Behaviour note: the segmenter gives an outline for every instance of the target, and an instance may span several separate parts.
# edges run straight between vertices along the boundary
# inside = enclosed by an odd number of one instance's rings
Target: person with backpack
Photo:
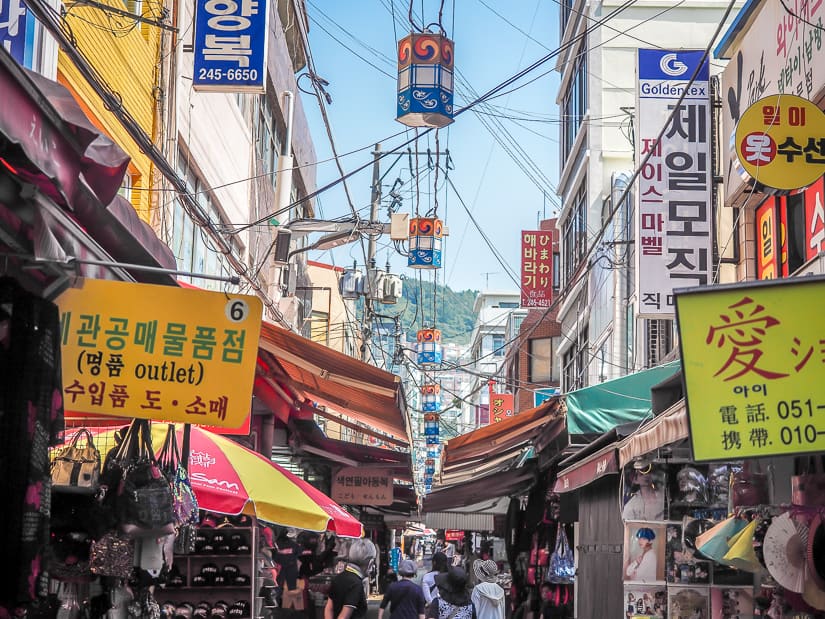
[[[432,556],[431,562],[432,564],[432,570],[423,576],[421,585],[422,591],[426,604],[430,604],[434,597],[438,595],[437,587],[435,581],[435,577],[439,574],[448,572],[449,562],[447,556],[442,552],[435,552]]]
[[[493,560],[474,560],[473,569],[477,583],[473,589],[471,597],[479,619],[505,619],[505,593],[503,589],[497,582],[498,566]]]
[[[426,619],[477,619],[476,609],[471,599],[467,574],[464,569],[457,567],[451,567],[447,572],[438,574],[435,578],[435,582],[438,589],[438,594],[427,607],[425,615]]]
[[[377,554],[376,546],[369,539],[356,539],[350,547],[347,558],[347,565],[343,572],[336,575],[332,581],[328,599],[324,611],[324,619],[365,619],[368,610],[367,599],[364,581],[368,578],[370,567],[374,564]]]
[[[390,584],[379,607],[378,619],[383,619],[385,609],[388,605],[390,609],[390,619],[424,619],[425,609],[425,602],[422,590],[413,580],[417,573],[417,568],[414,561],[407,559],[401,561],[398,567],[398,574],[402,578],[398,581]]]

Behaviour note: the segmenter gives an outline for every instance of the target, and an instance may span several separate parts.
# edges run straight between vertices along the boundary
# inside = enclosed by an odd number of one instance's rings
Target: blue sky
[[[505,90],[510,90],[538,77],[533,83],[491,100],[483,119],[497,125],[496,130],[511,151],[521,150],[519,158],[534,180],[524,173],[472,111],[463,112],[450,127],[439,132],[440,148],[448,148],[453,168],[449,174],[456,191],[444,182],[443,171],[438,182],[438,214],[449,228],[443,266],[437,280],[459,290],[470,288],[518,289],[488,247],[458,199],[459,194],[480,227],[518,277],[519,230],[535,228],[540,212],[553,217],[559,200],[546,188],[555,186],[558,174],[558,112],[555,101],[559,75],[552,70],[555,60],[550,60]],[[316,74],[329,82],[326,88],[333,101],[327,108],[339,155],[367,147],[341,159],[344,170],[348,172],[372,160],[371,145],[380,141],[384,151],[393,149],[414,135],[395,120],[395,66],[396,40],[409,32],[407,0],[316,0],[306,0],[310,21],[310,43]],[[444,2],[442,25],[455,43],[455,63],[459,78],[458,91],[485,93],[557,47],[559,6],[556,0],[452,0]],[[403,180],[401,212],[415,211],[416,184],[406,155],[383,180],[385,197],[396,178]],[[332,154],[315,97],[302,94],[319,161],[328,160]],[[369,168],[347,181],[355,207],[366,218],[369,212],[371,172]],[[422,214],[432,206],[435,177],[426,168],[427,154],[420,154],[418,164],[421,168],[417,185],[418,204]],[[340,186],[321,195],[319,207],[325,219],[349,214],[346,196]],[[341,265],[365,262],[360,245],[356,243],[313,258]],[[378,265],[384,265],[389,254],[393,272],[415,275],[385,237],[378,242]],[[415,23],[436,23],[441,2],[434,0],[414,0]],[[318,187],[340,176],[333,161],[318,165]],[[432,134],[419,139],[418,151],[436,150]],[[470,95],[456,92],[456,108],[470,101]],[[397,157],[390,156],[382,160],[382,174]],[[300,84],[309,89],[309,79],[300,79]]]

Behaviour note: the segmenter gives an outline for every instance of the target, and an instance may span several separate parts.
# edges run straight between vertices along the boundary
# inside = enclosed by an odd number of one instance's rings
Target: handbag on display
[[[569,544],[563,524],[559,522],[557,531],[555,548],[550,558],[550,562],[547,579],[549,582],[562,584],[574,582],[575,576],[575,561],[573,551]]]
[[[92,573],[100,575],[124,579],[131,575],[134,563],[135,548],[134,541],[121,537],[116,531],[110,531],[98,540],[92,542],[90,552],[90,568]]]
[[[101,461],[100,454],[94,444],[92,435],[85,427],[75,433],[71,441],[56,454],[51,465],[52,490],[56,492],[68,492],[86,494],[95,494],[99,488],[100,482]],[[79,446],[81,438],[85,438],[85,446]]]
[[[159,468],[151,443],[151,431],[148,420],[136,420],[137,424],[129,439],[129,444],[126,448],[126,460],[122,478],[117,493],[117,505],[121,531],[129,537],[158,537],[174,534],[174,519],[173,498],[171,485]]]
[[[822,456],[797,457],[795,464],[796,474],[791,477],[792,503],[795,505],[809,507],[825,506],[825,469]]]
[[[197,521],[199,517],[198,504],[187,473],[182,461],[177,441],[174,424],[169,424],[164,444],[158,457],[159,466],[170,482],[174,501],[173,505],[175,524],[178,528]]]
[[[740,507],[748,507],[766,504],[770,503],[769,482],[769,475],[761,471],[758,464],[754,464],[749,460],[745,460],[740,470],[731,474],[731,486],[729,496],[732,511]]]

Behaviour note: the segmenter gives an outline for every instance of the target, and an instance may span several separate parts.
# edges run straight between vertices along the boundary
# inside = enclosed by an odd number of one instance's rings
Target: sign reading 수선
[[[263,305],[257,297],[155,285],[85,279],[82,287],[66,290],[57,301],[61,314],[62,369],[65,410],[76,413],[155,419],[234,428],[241,426],[249,415]]]
[[[736,127],[735,140],[737,155],[745,171],[759,183],[768,187],[785,190],[797,189],[811,184],[825,173],[825,116],[814,103],[798,96],[786,94],[776,94],[758,100],[745,111]]]
[[[333,479],[331,491],[331,498],[339,504],[389,506],[394,502],[393,478],[390,470],[382,468],[346,467],[339,470]]]
[[[693,458],[698,461],[723,460],[825,451],[825,383],[822,379],[822,369],[825,362],[825,315],[822,311],[822,301],[825,297],[825,277],[808,277],[691,289],[677,293],[676,302]]]

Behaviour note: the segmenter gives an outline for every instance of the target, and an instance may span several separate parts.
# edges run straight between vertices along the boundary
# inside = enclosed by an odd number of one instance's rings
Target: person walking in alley
[[[345,570],[333,578],[328,599],[324,611],[324,619],[362,619],[366,616],[368,608],[364,582],[368,575],[370,567],[374,562],[377,555],[376,546],[368,539],[357,539],[352,544],[349,551]]]
[[[390,619],[424,619],[425,611],[425,600],[421,589],[412,579],[417,575],[417,568],[414,561],[408,559],[400,562],[398,566],[398,573],[401,578],[398,582],[391,583],[384,596],[378,611],[378,619],[383,619],[384,610],[389,604],[390,612]]]
[[[435,579],[438,574],[447,573],[449,566],[449,562],[447,556],[442,552],[435,552],[432,556],[432,570],[423,576],[421,586],[426,604],[430,604],[434,598],[439,594],[436,586]]]
[[[469,589],[467,573],[461,567],[451,567],[447,572],[438,574],[435,578],[438,594],[426,608],[426,619],[477,619],[476,610],[472,601]]]
[[[473,562],[473,570],[477,583],[472,591],[471,599],[476,611],[478,619],[505,619],[505,593],[502,587],[497,584],[498,566],[493,560],[479,560]]]

